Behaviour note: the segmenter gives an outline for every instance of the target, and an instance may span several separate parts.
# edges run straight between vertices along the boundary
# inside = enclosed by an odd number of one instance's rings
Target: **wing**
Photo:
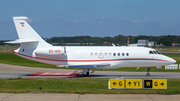
[[[95,68],[102,67],[109,66],[111,65],[107,63],[103,63],[101,64],[95,64],[81,65],[69,65],[66,67],[71,68]]]

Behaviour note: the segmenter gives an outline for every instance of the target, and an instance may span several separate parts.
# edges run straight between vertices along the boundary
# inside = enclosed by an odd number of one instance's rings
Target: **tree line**
[[[153,36],[147,36],[143,35],[135,36],[128,36],[118,35],[119,36],[109,37],[99,37],[83,36],[66,37],[53,37],[45,40],[48,41],[46,42],[53,44],[51,43],[55,43],[59,45],[65,45],[65,43],[80,43],[80,45],[89,45],[89,43],[94,43],[93,45],[97,46],[100,45],[100,46],[103,45],[109,45],[107,44],[111,45],[111,43],[114,43],[116,45],[127,45],[127,38],[129,37],[129,43],[131,44],[138,43],[138,40],[147,40],[152,42],[156,42],[158,44],[162,44],[166,46],[171,46],[173,42],[174,43],[178,43],[179,45],[180,41],[180,36],[175,35]],[[106,44],[104,43],[107,42]]]
[[[166,46],[171,46],[173,42],[174,43],[178,43],[179,45],[180,41],[180,36],[175,35],[153,36],[147,36],[143,35],[135,36],[128,36],[118,35],[119,36],[109,37],[100,37],[84,36],[80,36],[64,37],[66,36],[60,37],[53,37],[45,39],[47,42],[51,44],[56,43],[56,45],[66,45],[66,43],[81,43],[78,45],[88,45],[86,46],[91,45],[98,46],[107,45],[111,45],[113,43],[116,45],[121,45],[119,46],[126,45],[127,45],[127,38],[129,37],[129,43],[131,44],[138,43],[138,40],[146,40],[150,41],[155,42],[158,44],[162,44]],[[5,45],[5,43],[4,42],[8,40],[2,40],[1,42],[0,40],[0,45]],[[94,44],[89,44],[92,43]]]

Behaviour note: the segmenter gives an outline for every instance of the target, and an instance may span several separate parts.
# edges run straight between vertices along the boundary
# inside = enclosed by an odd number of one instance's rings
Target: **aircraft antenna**
[[[113,47],[117,47],[113,44],[115,43],[112,43]]]

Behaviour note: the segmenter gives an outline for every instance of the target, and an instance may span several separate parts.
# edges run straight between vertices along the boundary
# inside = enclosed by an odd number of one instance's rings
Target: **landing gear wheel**
[[[84,77],[88,77],[89,76],[89,72],[85,73],[87,74],[83,74]]]
[[[146,76],[150,76],[150,72],[149,74],[150,69],[151,68],[147,67],[148,74],[147,72]]]
[[[148,74],[147,72],[146,76],[150,76],[149,72]]]
[[[84,77],[90,76],[89,75],[89,69],[88,68],[84,68],[82,74]]]

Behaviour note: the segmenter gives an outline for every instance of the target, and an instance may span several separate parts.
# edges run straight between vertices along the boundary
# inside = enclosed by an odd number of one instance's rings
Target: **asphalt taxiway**
[[[78,70],[66,69],[56,69],[48,68],[30,67],[20,66],[5,64],[0,63],[0,78],[19,78],[17,77],[25,78],[70,78],[68,77],[77,78],[83,78],[83,76],[81,74],[82,70]],[[180,73],[176,72],[177,73],[165,72],[150,72],[151,76],[145,76],[146,72],[131,72],[113,71],[95,71],[95,72],[90,74],[88,77],[89,78],[180,78]]]

